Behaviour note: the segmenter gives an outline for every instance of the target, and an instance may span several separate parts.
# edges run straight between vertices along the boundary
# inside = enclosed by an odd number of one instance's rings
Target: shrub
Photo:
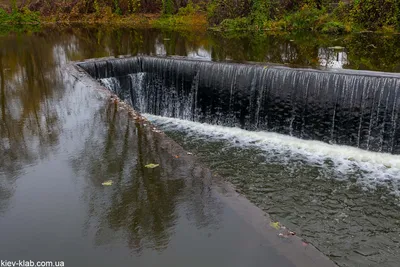
[[[328,22],[322,25],[321,32],[327,34],[341,34],[346,32],[346,28],[345,26],[342,22],[336,21],[328,21]]]
[[[213,0],[209,5],[207,12],[208,20],[211,25],[218,25],[226,19],[234,19],[239,18],[246,17],[250,15],[251,5],[251,0]]]
[[[233,19],[225,19],[220,25],[220,26],[223,30],[234,31],[238,31],[245,30],[249,29],[250,25],[249,19],[247,18],[237,18]]]
[[[351,4],[346,4],[342,1],[341,0],[338,4],[338,5],[333,11],[333,16],[340,21],[348,21],[350,17],[350,12],[353,7],[353,3]]]
[[[173,0],[162,0],[162,11],[163,15],[170,15],[175,13],[175,10]]]
[[[250,17],[253,25],[254,25],[258,28],[259,28],[263,27],[264,23],[268,21],[269,21],[270,17],[271,4],[270,0],[253,0],[252,6],[251,9],[251,13]]]
[[[400,5],[399,0],[356,0],[353,8],[351,11],[351,15],[354,21],[364,28],[371,30],[375,30],[384,26],[399,26],[399,17]]]
[[[0,8],[0,24],[12,24],[16,25],[21,24],[36,24],[40,23],[39,16],[40,15],[36,12],[32,12],[27,8],[23,8],[20,10],[13,8],[13,10],[11,13],[7,13],[5,10]]]
[[[195,13],[199,12],[200,8],[198,5],[192,4],[194,3],[190,0],[187,5],[188,6],[179,8],[178,13],[179,16],[183,16],[192,15],[197,14]]]
[[[318,9],[312,6],[304,5],[300,10],[285,17],[286,24],[288,29],[296,31],[313,30],[317,29],[321,25],[321,21],[324,17],[322,16],[326,13],[324,9]]]
[[[9,23],[10,17],[10,16],[4,9],[0,8],[0,24],[4,24]]]

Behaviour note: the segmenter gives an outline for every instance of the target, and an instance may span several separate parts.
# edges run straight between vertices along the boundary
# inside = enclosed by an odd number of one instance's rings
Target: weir
[[[347,145],[373,151],[400,154],[399,95],[400,75],[390,73],[347,71],[326,71],[254,64],[221,63],[173,58],[139,56],[129,58],[102,60],[85,62],[77,64],[94,78],[99,80],[108,88],[118,94],[120,98],[128,100],[139,112],[193,121],[242,128],[247,130],[276,132],[308,140],[316,140],[339,145]]]

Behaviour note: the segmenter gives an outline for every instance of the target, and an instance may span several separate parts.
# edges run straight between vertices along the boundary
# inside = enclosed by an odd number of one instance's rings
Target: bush
[[[193,15],[200,11],[200,7],[197,5],[193,4],[193,2],[191,1],[189,1],[186,7],[181,7],[178,11],[178,15],[181,16]]]
[[[356,0],[353,8],[351,11],[351,16],[356,24],[357,22],[360,26],[370,30],[375,30],[384,26],[393,26],[398,27],[399,25],[400,0]]]
[[[4,24],[8,23],[9,17],[9,15],[4,9],[0,8],[0,24]]]
[[[251,13],[250,17],[253,25],[254,25],[258,28],[262,28],[265,22],[269,21],[270,18],[271,2],[270,0],[253,0],[252,8],[251,9]]]
[[[170,15],[175,13],[175,10],[173,0],[162,0],[162,11],[163,15]]]
[[[15,9],[10,13],[8,13],[3,9],[0,8],[0,24],[17,24],[15,25],[22,24],[36,24],[40,23],[39,16],[40,15],[36,12],[32,12],[27,8],[20,9],[22,10]]]
[[[226,19],[233,19],[246,17],[250,15],[251,5],[251,0],[212,0],[208,7],[207,14],[208,20],[211,25],[218,25]]]
[[[350,11],[351,11],[353,7],[353,3],[351,4],[346,4],[342,1],[340,1],[338,5],[333,11],[333,15],[337,20],[342,21],[349,21],[350,15]]]
[[[346,28],[345,26],[342,22],[336,21],[328,21],[328,22],[322,25],[321,32],[327,34],[341,34],[346,32]]]
[[[249,19],[247,18],[237,18],[235,19],[225,19],[220,25],[220,26],[223,30],[232,31],[240,31],[249,29],[250,25]]]
[[[296,31],[315,30],[323,23],[322,20],[327,19],[322,15],[326,14],[325,9],[318,9],[312,6],[304,5],[300,10],[285,17],[286,24],[288,29]]]

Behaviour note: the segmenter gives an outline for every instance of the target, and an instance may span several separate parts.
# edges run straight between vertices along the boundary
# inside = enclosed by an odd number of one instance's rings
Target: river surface
[[[63,64],[90,58],[124,55],[176,55],[204,60],[255,61],[324,69],[350,69],[400,72],[400,36],[361,34],[342,37],[288,36],[226,36],[208,32],[178,32],[150,29],[111,28],[78,25],[71,27],[50,27],[30,32],[15,33],[5,32],[0,37],[0,226],[1,232],[0,259],[17,260],[64,260],[67,266],[267,266],[290,266],[297,265],[280,253],[214,192],[209,190],[210,182],[195,161],[177,158],[162,146],[163,142],[139,125],[130,122],[111,105],[75,82],[64,73]],[[150,115],[146,116],[219,176],[235,185],[238,190],[254,203],[316,247],[341,266],[397,266],[400,259],[400,217],[398,156],[357,150],[311,141],[307,143],[282,135],[249,131]],[[150,163],[160,163],[162,168],[151,170],[143,167]],[[111,179],[115,183],[110,187],[103,187],[101,183]]]

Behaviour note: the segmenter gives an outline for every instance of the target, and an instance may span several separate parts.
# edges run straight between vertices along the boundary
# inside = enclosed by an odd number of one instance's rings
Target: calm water
[[[178,55],[209,60],[263,61],[300,66],[365,69],[400,72],[400,36],[356,35],[335,39],[298,36],[286,37],[225,37],[211,33],[183,33],[155,30],[113,29],[77,26],[46,28],[37,32],[16,34],[6,33],[0,37],[0,226],[1,232],[0,259],[19,260],[64,260],[67,266],[107,266],[113,265],[162,266],[293,266],[293,258],[274,249],[269,241],[210,188],[209,174],[192,159],[177,159],[163,146],[165,142],[138,124],[133,124],[109,103],[65,74],[61,66],[69,61],[123,54]],[[356,180],[349,184],[347,175],[339,183],[329,171],[321,176],[321,169],[304,159],[296,170],[282,163],[282,156],[271,159],[257,148],[231,146],[226,140],[204,140],[198,133],[189,135],[180,129],[171,130],[172,123],[159,122],[172,136],[199,156],[207,165],[235,184],[251,200],[296,230],[342,266],[367,265],[396,266],[399,259],[399,212],[398,199],[392,187],[362,192]],[[162,169],[146,170],[144,164],[160,162]],[[103,187],[101,183],[111,178],[114,182],[113,187]],[[351,235],[357,231],[365,233],[364,238]],[[337,226],[344,231],[336,235]],[[302,209],[292,203],[302,203]]]

